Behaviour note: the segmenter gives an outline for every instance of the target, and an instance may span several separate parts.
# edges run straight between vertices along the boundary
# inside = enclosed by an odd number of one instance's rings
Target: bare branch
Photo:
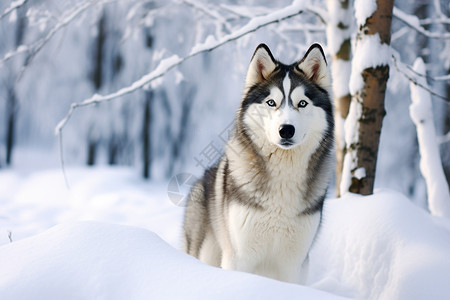
[[[3,13],[0,16],[0,20],[4,17],[6,16],[15,10],[21,7],[27,3],[29,1],[27,0],[18,0],[16,1],[11,3],[9,7],[10,8],[5,9]]]
[[[208,52],[220,47],[225,44],[238,39],[265,26],[299,15],[307,10],[309,11],[309,6],[306,10],[303,5],[293,4],[284,8],[264,16],[254,18],[241,28],[229,34],[224,36],[218,40],[213,41],[209,40],[203,44],[199,44],[193,47],[188,55],[182,58],[175,55],[161,61],[157,67],[151,72],[142,77],[129,86],[112,93],[103,96],[96,94],[89,98],[79,103],[72,103],[70,109],[67,114],[59,123],[55,129],[55,134],[60,134],[74,112],[78,108],[109,101],[116,98],[126,95],[146,86],[151,82],[163,76],[169,71],[178,66],[187,60],[202,53]]]
[[[450,34],[449,32],[443,33],[437,33],[431,32],[427,30],[420,26],[420,21],[417,16],[411,15],[410,15],[399,9],[395,7],[394,6],[393,14],[395,17],[404,23],[411,28],[422,34],[427,37],[431,38],[442,39],[448,39],[450,38]]]
[[[429,87],[424,85],[420,83],[419,77],[421,77],[415,72],[411,71],[411,67],[404,63],[399,60],[396,56],[397,55],[392,55],[392,59],[397,70],[403,75],[410,81],[416,85],[424,89],[430,93],[431,94],[447,102],[450,102],[450,99],[439,94],[430,89]],[[422,77],[424,77],[423,74]]]

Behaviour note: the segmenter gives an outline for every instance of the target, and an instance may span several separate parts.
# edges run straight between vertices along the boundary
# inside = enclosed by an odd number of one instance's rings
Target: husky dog
[[[210,265],[257,274],[284,281],[300,283],[304,278],[302,264],[307,258],[309,250],[319,227],[324,200],[334,165],[333,153],[334,143],[333,108],[329,93],[331,81],[324,54],[320,44],[313,44],[300,61],[290,65],[283,64],[275,59],[266,45],[262,44],[255,50],[248,69],[242,103],[236,115],[234,130],[227,144],[225,153],[215,166],[205,171],[204,177],[198,181],[191,191],[186,208],[184,224],[184,251]]]

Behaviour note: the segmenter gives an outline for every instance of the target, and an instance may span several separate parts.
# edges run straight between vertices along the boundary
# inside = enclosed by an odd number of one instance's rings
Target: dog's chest
[[[318,226],[320,218],[320,214],[312,215],[314,216],[298,214],[284,210],[280,208],[270,209],[257,209],[245,206],[235,203],[230,206],[230,222],[229,224],[232,243],[238,248],[251,248],[260,253],[276,253],[280,251],[287,251],[288,254],[308,248]]]

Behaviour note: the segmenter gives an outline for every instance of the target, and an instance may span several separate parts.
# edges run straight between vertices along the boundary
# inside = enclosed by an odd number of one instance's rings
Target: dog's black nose
[[[284,124],[280,126],[279,131],[279,136],[280,134],[281,138],[288,139],[292,138],[294,136],[295,132],[295,127],[291,125],[285,124]]]

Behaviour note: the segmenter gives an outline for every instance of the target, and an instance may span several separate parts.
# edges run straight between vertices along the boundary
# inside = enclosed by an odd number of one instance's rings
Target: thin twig
[[[414,76],[411,76],[406,72],[400,68],[399,64],[405,65],[407,65],[396,59],[395,55],[392,55],[392,59],[397,70],[402,74],[410,81],[416,85],[419,86],[427,91],[431,94],[447,102],[450,102],[450,99],[439,94],[430,89],[429,87],[422,84],[415,78],[412,77]],[[416,72],[413,73],[416,74]]]

